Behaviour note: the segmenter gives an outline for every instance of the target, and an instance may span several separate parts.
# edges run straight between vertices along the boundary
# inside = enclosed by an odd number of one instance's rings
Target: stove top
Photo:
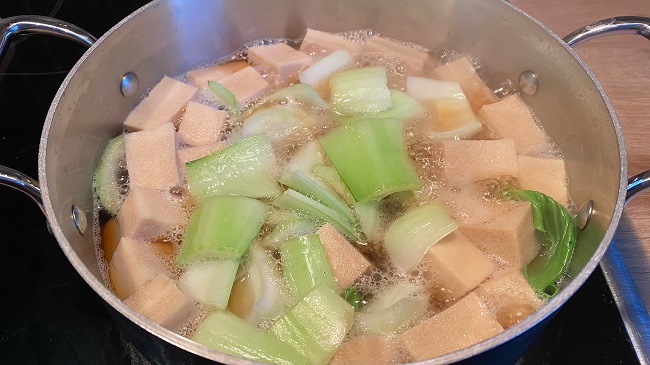
[[[148,363],[123,335],[110,316],[104,303],[81,278],[62,253],[55,239],[48,232],[46,221],[38,207],[27,197],[7,187],[0,186],[0,202],[3,206],[0,216],[0,278],[0,293],[0,364],[144,364]],[[44,36],[28,36],[14,42],[0,65],[0,163],[37,178],[38,147],[42,125],[53,97],[68,71],[86,49],[76,44]],[[639,364],[615,303],[601,271],[597,269],[584,285],[558,312],[554,319],[519,361],[521,365],[549,364]],[[65,0],[0,1],[0,18],[28,14],[51,15],[75,24],[99,36],[127,15],[146,2],[142,0],[101,0],[97,1]]]

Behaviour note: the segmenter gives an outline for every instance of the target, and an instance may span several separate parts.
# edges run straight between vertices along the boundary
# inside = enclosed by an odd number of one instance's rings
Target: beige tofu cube
[[[433,286],[438,289],[435,293],[444,293],[444,298],[438,298],[442,301],[452,301],[463,296],[475,288],[490,276],[495,270],[495,266],[489,258],[480,250],[462,233],[456,230],[431,247],[426,253],[422,263]]]
[[[207,145],[192,147],[184,148],[180,149],[177,154],[180,162],[185,165],[188,162],[196,160],[209,155],[225,147],[228,144],[224,141],[219,141]]]
[[[477,115],[481,122],[495,132],[498,138],[511,139],[515,141],[517,153],[521,155],[550,150],[550,144],[544,131],[539,127],[535,121],[531,111],[519,94],[513,94],[494,103],[483,106],[479,111]]]
[[[363,52],[374,53],[380,53],[393,58],[399,61],[407,74],[421,73],[429,57],[429,51],[425,49],[411,47],[401,43],[379,36],[374,36],[367,40],[363,48]]]
[[[386,365],[391,362],[390,343],[384,336],[362,335],[353,338],[343,343],[339,346],[328,364],[331,365]]]
[[[519,172],[518,181],[522,189],[533,190],[541,192],[549,196],[559,203],[566,206],[569,202],[568,195],[568,180],[564,160],[560,159],[544,158],[519,155],[518,157],[519,167]]]
[[[148,94],[135,108],[127,117],[123,124],[128,131],[137,131],[154,128],[170,122],[175,123],[182,113],[183,109],[189,100],[193,98],[198,89],[195,87],[168,77],[164,76],[151,90]]]
[[[526,202],[517,203],[517,207],[503,214],[498,215],[491,220],[485,223],[474,225],[461,225],[460,229],[468,238],[482,250],[488,254],[493,255],[503,260],[509,265],[521,269],[537,256],[541,248],[541,244],[534,232],[532,210],[530,203]]]
[[[445,162],[445,175],[449,185],[459,184],[464,185],[469,182],[485,179],[506,176],[518,177],[518,163],[514,140],[510,139],[504,139],[502,140],[446,140],[442,142],[443,151]]]
[[[502,332],[503,329],[494,316],[474,292],[472,292],[445,310],[402,333],[400,339],[406,351],[414,361],[420,361],[467,347]]]
[[[316,30],[308,28],[299,48],[300,51],[313,57],[314,60],[318,60],[326,56],[339,49],[347,49],[353,57],[360,53],[362,46],[362,42],[356,42],[338,35],[331,33]]]
[[[206,90],[208,87],[208,81],[214,81],[219,82],[224,78],[248,66],[247,62],[243,60],[236,60],[207,67],[199,68],[187,72],[187,76],[191,83],[200,90]]]
[[[195,317],[199,316],[199,311],[194,302],[183,294],[178,288],[175,282],[166,276],[161,274],[151,280],[143,287],[125,300],[126,304],[133,309],[156,323],[172,331],[176,332],[182,329],[186,325]]]
[[[446,209],[455,220],[467,224],[475,224],[484,223],[492,219],[498,215],[510,211],[514,206],[510,204],[501,204],[493,200],[486,200],[483,195],[485,192],[484,188],[478,184],[470,184],[464,186],[460,189],[455,189],[454,186],[441,190],[439,194],[439,201],[444,204]]]
[[[144,286],[148,282],[161,274],[168,275],[168,271],[165,267],[156,247],[144,241],[123,237],[120,241],[113,255],[108,267],[110,281],[113,289],[117,296],[121,299],[125,299],[129,297]]]
[[[177,162],[176,153],[177,146],[175,129],[172,123],[166,123],[158,127],[137,132],[129,133],[125,135],[125,147],[127,168],[129,175],[129,184],[131,187],[136,186],[154,188],[167,188],[177,185],[181,182],[181,176]]]
[[[298,74],[309,66],[314,62],[310,56],[283,43],[258,46],[249,48],[247,52],[249,61],[253,65],[260,66],[271,71],[276,85],[289,85],[287,84],[298,82]]]
[[[228,112],[216,109],[206,105],[191,101],[187,105],[185,112],[182,117],[178,130],[178,135],[181,142],[191,146],[196,146],[213,144],[219,140],[222,131],[228,117]]]
[[[520,270],[516,268],[508,268],[495,274],[493,278],[479,286],[475,291],[492,312],[496,313],[497,320],[505,329],[517,323],[536,310],[542,305],[543,301],[536,295],[534,291],[528,283]]]
[[[149,241],[164,235],[185,222],[185,216],[180,201],[176,201],[168,191],[163,191],[155,189],[133,186],[130,190],[122,205],[118,215],[118,220],[122,229],[122,236]]]
[[[248,66],[222,79],[219,83],[230,91],[235,97],[237,104],[241,106],[265,94],[271,89],[271,85],[265,80],[263,76],[256,71],[252,66]]]
[[[433,71],[434,77],[441,80],[458,82],[472,107],[473,111],[476,112],[484,105],[496,102],[498,99],[492,90],[489,89],[477,73],[467,57],[461,57],[461,58],[441,66],[436,67]]]
[[[333,274],[336,280],[338,289],[342,289],[349,286],[363,273],[371,266],[370,262],[358,251],[352,245],[344,236],[339,233],[333,225],[327,223],[319,228],[317,232],[324,249],[325,253]]]

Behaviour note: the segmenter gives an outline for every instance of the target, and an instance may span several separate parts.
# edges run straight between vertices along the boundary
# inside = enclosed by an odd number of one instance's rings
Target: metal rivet
[[[577,214],[576,219],[579,229],[581,230],[585,229],[588,224],[593,213],[593,200],[588,200],[579,207]]]
[[[120,90],[123,96],[128,97],[135,95],[138,89],[139,85],[139,81],[138,76],[131,72],[128,72],[122,77],[120,85]]]
[[[537,92],[538,86],[538,82],[536,74],[529,70],[525,70],[520,75],[519,82],[521,91],[528,95],[533,95]]]
[[[86,215],[84,211],[76,206],[77,205],[73,205],[72,208],[72,218],[75,225],[77,229],[81,235],[84,235],[87,229],[88,223]]]

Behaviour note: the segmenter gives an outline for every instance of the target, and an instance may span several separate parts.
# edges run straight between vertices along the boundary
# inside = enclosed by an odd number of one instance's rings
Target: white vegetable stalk
[[[332,53],[304,70],[299,76],[300,82],[311,85],[312,87],[316,87],[320,84],[325,81],[334,73],[344,69],[344,68],[352,63],[353,59],[350,53],[343,48]]]

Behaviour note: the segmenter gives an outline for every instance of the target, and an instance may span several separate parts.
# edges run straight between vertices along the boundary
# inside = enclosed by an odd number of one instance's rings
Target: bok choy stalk
[[[335,279],[332,272],[324,250],[318,235],[312,235],[299,237],[283,242],[280,246],[280,252],[282,260],[282,271],[287,282],[293,297],[298,300],[304,297],[316,287],[320,285],[324,285],[333,289],[336,287]]]
[[[296,102],[305,105],[311,105],[325,109],[329,108],[329,104],[319,96],[313,88],[313,87],[305,83],[297,84],[286,87],[279,90],[266,97],[262,102],[279,102],[283,101]]]
[[[508,198],[516,200],[526,200],[532,204],[534,229],[538,231],[543,238],[542,252],[527,265],[523,271],[528,282],[538,294],[553,296],[557,291],[556,282],[568,265],[572,257],[576,241],[576,229],[574,220],[570,213],[565,208],[550,197],[542,193],[536,191],[516,189],[508,189],[502,194]]]
[[[278,105],[256,111],[243,121],[242,127],[240,131],[240,137],[245,138],[257,134],[264,134],[273,142],[280,141],[290,136],[297,129],[308,123],[308,117],[303,111],[296,109]]]
[[[102,153],[96,168],[94,176],[95,190],[103,207],[111,214],[117,214],[121,203],[121,187],[118,181],[118,175],[121,166],[126,166],[121,164],[125,159],[124,134],[122,134],[110,140],[109,140]]]
[[[330,77],[330,87],[332,108],[335,113],[342,115],[359,115],[375,113],[389,108],[393,106],[390,92],[387,86],[387,81],[386,70],[382,67],[370,67],[368,68],[358,68],[337,73]]]
[[[248,323],[256,325],[265,320],[274,319],[283,314],[285,307],[286,299],[285,297],[286,289],[282,283],[282,276],[277,267],[275,261],[270,255],[270,253],[259,245],[256,244],[251,247],[250,252],[248,266],[248,275],[247,280],[249,280],[253,303],[251,312],[246,319]]]
[[[353,58],[351,54],[345,49],[342,49],[335,51],[310,66],[299,74],[299,79],[301,83],[310,85],[316,87],[322,82],[326,81],[332,74],[341,70],[352,64]]]
[[[418,116],[424,113],[424,108],[419,102],[403,92],[396,90],[390,90],[391,97],[393,105],[392,107],[376,113],[359,116],[339,116],[338,121],[342,124],[349,124],[369,117],[378,119],[383,118],[395,118],[404,121]]]
[[[230,295],[239,265],[239,260],[226,259],[224,260],[216,260],[200,261],[192,264],[183,272],[178,281],[179,289],[187,296],[209,307],[219,309],[224,309],[227,307]]]
[[[208,80],[208,86],[209,90],[217,97],[222,104],[224,106],[228,109],[233,111],[237,108],[237,103],[236,98],[233,93],[224,86],[217,82]]]

